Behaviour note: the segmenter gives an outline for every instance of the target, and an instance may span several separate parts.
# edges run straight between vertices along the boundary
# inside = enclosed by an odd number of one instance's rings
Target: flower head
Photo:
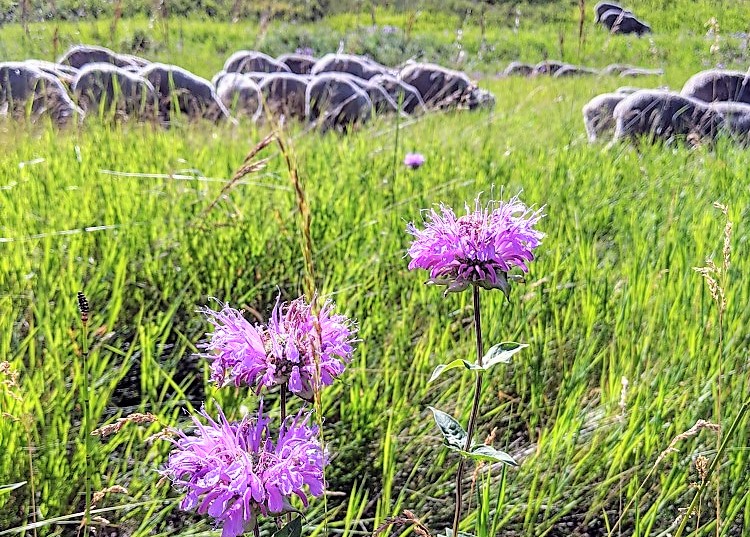
[[[305,302],[304,298],[300,297],[288,303],[281,303],[278,299],[264,335],[268,354],[267,369],[258,384],[268,386],[285,383],[290,392],[308,400],[312,398],[317,366],[319,367],[321,385],[326,386],[332,384],[335,378],[341,375],[353,352],[353,338],[356,328],[352,322],[343,315],[334,314],[332,301],[324,303],[317,317],[312,310],[312,305]]]
[[[171,479],[175,487],[187,493],[179,507],[184,510],[196,509],[199,514],[207,514],[223,526],[222,537],[235,537],[255,527],[257,515],[278,515],[290,510],[290,499],[294,494],[307,506],[307,495],[320,496],[324,491],[323,469],[328,460],[317,440],[317,427],[308,425],[309,415],[301,414],[286,419],[275,442],[269,430],[270,419],[262,415],[262,401],[257,417],[250,419],[247,415],[241,422],[229,423],[220,407],[218,421],[211,418],[203,408],[200,412],[207,424],[192,415],[196,429],[190,436],[179,430],[176,438],[169,440],[175,444],[162,474]]]
[[[415,237],[408,251],[411,261],[408,269],[422,268],[430,272],[430,283],[448,285],[446,293],[464,290],[470,285],[475,285],[488,289],[501,289],[508,297],[509,289],[507,273],[515,266],[526,272],[528,262],[534,259],[533,251],[540,244],[544,234],[534,228],[543,215],[540,210],[533,212],[515,197],[507,202],[491,202],[485,207],[481,207],[478,197],[473,212],[466,207],[467,214],[457,217],[452,208],[441,204],[439,212],[434,209],[429,210],[425,219],[425,229],[419,230],[411,222],[406,230]]]
[[[203,355],[212,360],[211,379],[221,386],[230,384],[255,387],[257,393],[284,384],[290,392],[308,400],[312,397],[319,368],[321,386],[331,385],[334,379],[342,374],[352,355],[356,325],[344,316],[333,313],[334,304],[328,300],[317,315],[312,310],[312,306],[301,297],[288,303],[277,300],[270,320],[266,325],[254,326],[244,319],[240,312],[225,305],[219,313],[208,309],[202,310],[216,329],[204,348],[213,352]]]
[[[404,164],[408,167],[412,169],[416,169],[420,167],[425,163],[426,159],[422,154],[418,153],[407,153],[404,159]]]
[[[314,56],[314,52],[312,48],[310,47],[298,47],[295,52],[296,54],[313,57]]]

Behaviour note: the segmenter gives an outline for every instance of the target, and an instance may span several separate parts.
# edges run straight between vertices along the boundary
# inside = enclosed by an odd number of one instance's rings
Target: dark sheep
[[[610,64],[603,68],[600,72],[604,75],[612,76],[621,74],[623,72],[634,69],[637,69],[637,67],[632,65],[626,64]]]
[[[399,78],[404,82],[416,88],[428,108],[450,108],[464,105],[470,96],[475,87],[467,75],[461,72],[452,70],[433,64],[415,64],[408,65],[401,70]]]
[[[0,67],[0,110],[4,110],[3,115],[16,116],[26,116],[28,111],[32,120],[48,115],[59,126],[67,123],[76,116],[83,118],[84,112],[72,101],[64,85],[58,78],[24,62],[1,62]]]
[[[622,12],[627,12],[623,7],[618,4],[610,2],[599,2],[594,6],[595,17],[594,22],[600,22],[603,15],[609,11]]]
[[[505,69],[502,74],[507,77],[512,76],[520,76],[527,77],[531,75],[534,70],[534,66],[530,64],[526,64],[518,61],[514,61],[509,64]]]
[[[93,111],[108,112],[112,111],[129,116],[142,117],[155,117],[158,105],[154,86],[146,79],[136,74],[110,64],[101,63],[86,65],[75,78],[72,88],[80,106],[89,114]]]
[[[622,78],[629,78],[647,76],[660,76],[664,74],[664,70],[659,69],[633,68],[622,71],[619,76]]]
[[[723,126],[723,116],[709,107],[706,103],[672,92],[660,90],[642,90],[629,95],[616,106],[613,113],[616,123],[614,140],[633,139],[645,136],[670,142],[679,136],[685,136],[689,140],[694,137],[712,140]]]
[[[35,67],[48,74],[55,76],[60,80],[69,88],[79,70],[69,66],[43,60],[30,59],[23,62],[29,65]]]
[[[189,117],[204,117],[212,120],[227,119],[231,117],[229,112],[219,98],[210,82],[178,66],[153,63],[140,70],[139,74],[150,82],[156,90],[159,101],[160,114],[163,119],[169,121],[172,113],[178,110]]]
[[[401,106],[401,110],[409,115],[424,112],[425,104],[418,90],[413,86],[391,75],[378,75],[369,80],[371,83],[381,87],[388,93],[393,101]]]
[[[589,142],[593,143],[607,133],[612,134],[615,128],[614,110],[616,106],[628,96],[628,94],[622,93],[606,93],[597,96],[590,100],[582,109],[583,118]]]
[[[695,74],[686,82],[681,91],[682,95],[706,102],[723,101],[732,101],[750,103],[750,78],[748,74],[740,71],[718,70],[707,70]]]
[[[559,70],[566,66],[564,62],[553,60],[545,60],[535,65],[533,70],[530,76],[548,75],[552,76]]]
[[[347,77],[343,77],[337,74],[325,74],[313,78],[308,85],[306,95],[306,116],[323,130],[335,129],[345,131],[357,124],[364,123],[372,114],[372,103],[366,93],[362,90]]]
[[[282,55],[277,58],[277,61],[284,64],[293,74],[307,75],[311,73],[313,67],[318,59],[311,56],[293,53],[292,53]]]
[[[376,75],[389,74],[389,70],[384,66],[367,58],[359,56],[343,54],[327,54],[317,61],[311,70],[310,74],[314,76],[324,73],[335,72],[340,72],[368,80]]]
[[[750,144],[750,104],[736,102],[722,101],[718,101],[709,104],[709,108],[719,113],[724,117],[726,130],[732,139],[745,145]]]
[[[305,106],[308,81],[306,77],[290,73],[276,73],[265,76],[258,84],[269,114],[302,120],[306,117]]]
[[[87,45],[78,45],[72,47],[60,57],[57,63],[71,66],[77,69],[81,69],[85,65],[95,63],[108,63],[122,68],[127,67],[138,67],[139,63],[133,57],[119,54],[111,50],[104,47]]]
[[[623,11],[609,10],[602,15],[601,20],[602,25],[606,27],[612,34],[634,34],[641,36],[652,31],[649,25],[639,20],[630,13]]]
[[[216,89],[217,94],[219,98],[226,107],[237,115],[250,117],[255,121],[259,118],[262,113],[263,107],[263,101],[260,88],[255,82],[246,75],[238,73],[227,73],[220,79]]]
[[[270,56],[261,52],[244,50],[235,53],[226,60],[224,67],[224,71],[229,72],[247,73],[254,72],[267,73],[290,72],[290,69],[284,64],[276,60]]]
[[[493,109],[496,103],[494,94],[486,90],[479,88],[473,88],[470,92],[465,102],[469,110],[474,110],[482,108]]]
[[[566,65],[554,72],[553,78],[563,78],[579,76],[598,75],[599,71],[593,68],[571,65]]]
[[[373,112],[377,114],[395,113],[399,111],[398,104],[382,86],[371,82],[377,78],[375,77],[369,80],[344,73],[336,73],[337,75],[348,79],[367,94],[371,101],[373,108]]]

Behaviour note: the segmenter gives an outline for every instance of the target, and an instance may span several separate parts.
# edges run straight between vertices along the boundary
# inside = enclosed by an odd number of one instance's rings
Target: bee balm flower
[[[258,515],[277,516],[289,510],[292,495],[299,497],[308,506],[307,494],[319,497],[324,491],[323,469],[328,461],[317,439],[318,432],[316,426],[308,426],[309,415],[299,414],[284,421],[278,438],[273,438],[269,429],[269,419],[262,415],[262,402],[257,417],[246,417],[239,423],[230,423],[220,409],[218,420],[213,420],[203,408],[199,414],[208,422],[204,424],[196,416],[192,416],[196,431],[189,436],[180,430],[172,441],[175,446],[162,473],[171,479],[175,487],[186,492],[186,497],[179,503],[182,510],[195,510],[200,514],[207,514],[222,526],[222,537],[235,537],[255,527]]]
[[[225,305],[219,313],[209,309],[202,310],[216,329],[204,348],[213,352],[202,356],[212,359],[211,379],[220,386],[231,384],[254,387],[257,393],[284,384],[290,392],[308,400],[312,397],[316,370],[320,367],[320,382],[323,387],[332,384],[334,379],[342,374],[352,355],[356,325],[345,316],[333,313],[333,302],[325,302],[317,316],[312,309],[301,297],[288,303],[276,302],[271,319],[267,325],[254,326],[244,319],[240,312]]]
[[[465,215],[458,217],[451,208],[441,204],[439,212],[433,209],[427,211],[424,230],[419,230],[411,222],[406,230],[415,237],[408,251],[410,258],[409,269],[421,268],[430,271],[430,283],[448,286],[445,293],[461,291],[472,285],[488,289],[501,289],[507,297],[510,291],[507,274],[514,266],[528,272],[527,263],[534,259],[533,250],[540,245],[544,234],[534,228],[543,215],[540,211],[532,211],[515,197],[507,202],[490,202],[487,207],[481,207],[477,197],[474,211],[470,211],[467,205]]]

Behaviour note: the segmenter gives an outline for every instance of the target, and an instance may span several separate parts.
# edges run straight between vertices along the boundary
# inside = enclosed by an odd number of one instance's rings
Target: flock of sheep
[[[534,65],[517,61],[510,62],[500,76],[505,77],[516,76],[533,77],[545,75],[555,78],[564,78],[577,76],[592,75],[619,76],[624,78],[644,76],[658,76],[664,74],[662,69],[649,69],[626,64],[611,64],[601,69],[570,64],[555,60],[546,60]]]
[[[319,59],[299,54],[286,54],[276,59],[257,51],[240,51],[228,58],[223,69],[210,82],[178,66],[151,62],[139,57],[116,53],[106,48],[90,46],[74,46],[55,63],[38,60],[0,63],[0,115],[49,115],[56,123],[63,124],[74,118],[113,112],[124,118],[155,119],[166,124],[176,115],[217,120],[243,116],[258,120],[269,114],[309,121],[323,129],[345,130],[354,124],[363,123],[376,114],[394,113],[411,115],[434,109],[490,107],[494,105],[494,95],[478,88],[464,73],[432,64],[410,62],[397,69],[388,68],[365,57],[341,54],[329,54]]]
[[[589,140],[593,142],[605,136],[613,136],[614,141],[641,138],[659,139],[668,142],[683,137],[692,143],[702,140],[713,141],[718,134],[724,132],[731,138],[743,144],[750,144],[750,75],[746,72],[714,69],[700,72],[689,78],[679,93],[665,89],[643,89],[627,88],[595,97],[583,107],[583,118]]]

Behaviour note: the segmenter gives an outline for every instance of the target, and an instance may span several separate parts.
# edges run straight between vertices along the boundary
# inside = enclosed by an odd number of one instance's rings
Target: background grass
[[[318,287],[359,323],[362,342],[344,379],[324,394],[324,411],[331,454],[328,532],[349,536],[372,531],[383,519],[408,507],[436,531],[451,520],[453,455],[441,448],[427,404],[467,418],[471,378],[451,373],[435,386],[425,383],[435,365],[472,353],[470,295],[447,296],[423,283],[426,275],[407,272],[405,226],[427,206],[522,193],[524,202],[546,207],[545,240],[525,286],[516,287],[508,304],[499,293],[484,293],[485,341],[517,340],[531,344],[507,369],[496,369],[487,382],[478,434],[481,439],[497,427],[496,442],[523,463],[489,486],[499,529],[506,535],[603,535],[672,439],[700,419],[713,419],[719,356],[716,309],[695,267],[721,254],[724,220],[711,205],[717,199],[729,205],[734,232],[725,339],[722,424],[731,422],[748,390],[748,299],[747,217],[750,169],[746,150],[721,141],[715,150],[655,147],[605,149],[587,144],[579,109],[591,96],[631,82],[616,78],[574,80],[486,78],[481,83],[495,93],[498,104],[494,112],[433,114],[408,123],[385,120],[344,138],[306,133],[294,125],[290,133],[311,206]],[[253,401],[240,392],[218,392],[207,384],[206,363],[192,355],[208,327],[194,311],[212,296],[268,315],[279,289],[287,299],[302,292],[303,270],[298,219],[284,163],[272,145],[268,168],[237,187],[207,214],[203,212],[267,127],[182,124],[167,131],[144,125],[86,125],[80,130],[0,123],[0,355],[19,373],[18,402],[6,386],[0,394],[0,484],[28,483],[10,492],[0,492],[0,530],[31,532],[33,495],[40,534],[75,534],[79,512],[83,507],[82,376],[75,292],[83,288],[91,303],[94,420],[100,425],[135,411],[151,411],[167,424],[186,424],[184,411],[216,398],[234,416]],[[142,19],[122,20],[113,35],[108,20],[39,24],[27,36],[19,25],[0,28],[0,58],[53,57],[74,41],[98,42],[123,50],[142,33],[151,40],[143,55],[180,64],[209,77],[235,48],[257,47],[275,53],[312,45],[319,54],[344,45],[392,64],[415,55],[491,75],[512,58],[536,62],[547,56],[599,66],[616,60],[666,68],[665,76],[635,82],[678,87],[694,71],[721,63],[747,66],[742,13],[748,2],[643,2],[631,3],[656,30],[653,40],[608,37],[587,21],[586,44],[578,54],[574,6],[523,6],[518,33],[511,22],[486,26],[484,45],[477,20],[439,12],[404,13],[377,11],[374,31],[371,14],[336,15],[314,25],[274,22],[262,33],[257,24],[169,19],[165,28]],[[156,472],[170,446],[144,441],[160,427],[127,426],[118,435],[96,442],[94,489],[123,484],[130,493],[104,499],[105,516],[120,535],[203,534],[211,529],[205,521],[176,515],[175,497]],[[712,456],[716,438],[705,432],[678,445],[679,453],[669,454],[625,517],[623,535],[663,535],[692,496],[696,455]],[[725,535],[744,535],[750,527],[748,419],[743,420],[721,467]],[[704,22],[715,15],[721,27],[720,51],[712,54]],[[414,172],[399,164],[407,150],[424,152],[428,164]],[[322,501],[309,512],[307,533],[324,533]],[[705,500],[700,535],[712,534],[712,512]],[[380,30],[386,23],[402,29],[393,47]],[[624,417],[620,407],[623,376],[629,380]]]

